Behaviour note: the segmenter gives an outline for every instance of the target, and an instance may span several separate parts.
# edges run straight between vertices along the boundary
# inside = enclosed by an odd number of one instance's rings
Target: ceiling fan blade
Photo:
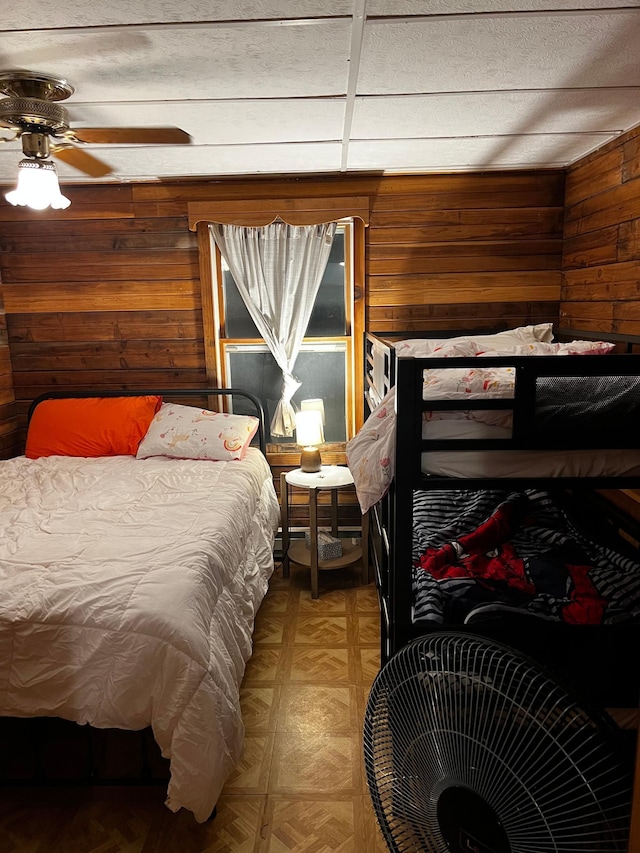
[[[81,142],[101,144],[188,144],[192,141],[189,135],[178,127],[170,127],[124,128],[73,128],[74,138]]]
[[[112,168],[97,158],[85,151],[76,147],[64,145],[58,146],[51,146],[51,154],[61,161],[66,163],[76,169],[92,177],[102,177],[111,173]]]

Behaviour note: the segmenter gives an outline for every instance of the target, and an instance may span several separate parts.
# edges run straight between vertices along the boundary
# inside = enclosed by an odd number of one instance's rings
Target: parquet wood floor
[[[164,788],[26,789],[0,789],[0,853],[330,853],[385,853],[370,804],[362,761],[361,732],[368,691],[379,667],[379,617],[375,586],[360,586],[360,565],[321,574],[320,599],[310,599],[308,571],[292,565],[291,578],[285,579],[276,571],[257,617],[253,653],[242,684],[241,698],[246,728],[245,754],[225,786],[214,821],[198,825],[189,812],[171,813],[163,804]]]

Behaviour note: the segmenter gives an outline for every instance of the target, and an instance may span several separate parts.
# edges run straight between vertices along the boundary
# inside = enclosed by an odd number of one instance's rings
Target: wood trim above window
[[[362,220],[366,227],[369,223],[369,196],[356,197],[261,199],[239,200],[219,200],[188,202],[189,229],[195,232],[198,222],[211,222],[251,227],[263,226],[280,219],[291,225],[310,225],[350,218],[357,218]]]

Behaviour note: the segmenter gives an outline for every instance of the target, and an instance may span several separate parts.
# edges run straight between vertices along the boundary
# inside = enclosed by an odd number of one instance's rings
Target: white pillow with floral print
[[[357,496],[363,515],[386,494],[393,478],[395,467],[395,388],[392,388],[374,411],[370,415],[356,436],[347,443],[346,448],[347,463],[354,480]]]
[[[513,398],[515,386],[515,367],[498,368],[446,368],[442,370],[424,370],[423,400],[445,400]],[[489,409],[483,410],[471,409],[469,410],[440,410],[423,412],[423,421],[467,419],[504,427],[510,427],[512,420],[511,410]]]
[[[506,398],[513,397],[515,378],[515,368],[511,367],[499,368],[476,368],[468,367],[424,371],[423,386],[423,400],[450,400],[473,399]]]
[[[423,400],[444,400],[513,398],[515,386],[515,367],[481,367],[480,360],[477,366],[425,370],[423,374]],[[600,341],[577,341],[553,343],[538,341],[512,348],[509,352],[497,351],[479,351],[474,354],[479,358],[489,356],[496,357],[550,355],[588,355],[607,354],[615,348],[613,344]],[[439,410],[424,413],[423,420],[468,419],[504,427],[511,428],[512,418],[510,410],[483,410],[455,411]],[[445,347],[432,353],[432,357],[452,355]]]
[[[217,461],[225,461],[243,458],[252,439],[258,428],[259,422],[256,417],[213,412],[208,410],[177,404],[165,403],[155,415],[145,436],[139,446],[136,457],[140,459],[156,456],[164,456],[182,459],[205,459]]]
[[[408,339],[395,344],[395,349],[398,355],[416,357],[431,357],[438,350],[448,346],[471,342],[477,346],[478,351],[507,351],[512,353],[514,347],[525,345],[537,341],[550,342],[553,337],[552,323],[535,324],[492,334],[483,335],[471,333],[460,337],[439,339],[431,338]]]
[[[493,367],[485,368],[479,365],[462,368],[449,368],[425,370],[423,376],[423,399],[447,400],[514,397],[515,367]],[[598,341],[574,341],[566,343],[535,342],[514,348],[509,353],[498,351],[473,352],[469,342],[465,347],[457,345],[450,349],[445,347],[433,352],[431,357],[449,357],[456,355],[487,357],[550,355],[584,355],[607,354],[614,348],[614,344]]]
[[[548,342],[536,341],[514,347],[507,352],[500,350],[481,352],[480,356],[497,356],[512,355],[517,356],[540,355],[598,355],[610,353],[616,347],[613,343],[602,341],[575,340],[568,342]]]

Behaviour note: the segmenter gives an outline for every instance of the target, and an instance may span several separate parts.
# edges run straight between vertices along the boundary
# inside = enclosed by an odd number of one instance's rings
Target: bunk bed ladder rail
[[[513,402],[513,415],[512,438],[516,442],[528,443],[531,439],[532,428],[535,421],[537,373],[535,359],[529,358],[519,359],[515,367],[515,381]]]
[[[420,361],[412,358],[398,358],[396,369],[396,396],[395,400],[397,419],[395,474],[395,485],[391,512],[392,539],[395,543],[389,556],[389,578],[388,603],[391,616],[388,643],[388,651],[390,657],[414,637],[405,621],[402,625],[392,614],[410,613],[413,599],[411,574],[413,529],[413,492],[423,486],[421,472],[422,418],[422,393],[423,371]]]
[[[383,398],[394,384],[395,376],[395,360],[392,345],[379,339],[370,333],[365,333],[365,344],[364,348],[365,356],[365,420],[369,415],[380,403]]]

